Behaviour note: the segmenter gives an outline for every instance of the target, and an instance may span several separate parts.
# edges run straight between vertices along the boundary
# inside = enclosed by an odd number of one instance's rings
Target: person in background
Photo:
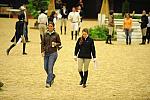
[[[23,44],[23,55],[27,55],[26,51],[25,53],[26,44],[25,35],[25,29],[26,31],[25,27],[26,29],[26,24],[24,20],[25,18],[24,14],[22,14],[18,15],[19,22],[18,20],[16,23],[15,29],[16,29],[15,35],[12,39],[12,40],[10,41],[14,43],[8,48],[6,52],[8,56],[10,51],[14,46],[17,46],[15,45],[21,43],[22,40]]]
[[[54,29],[55,27],[56,29],[56,25],[57,15],[58,14],[54,11],[53,10],[48,18],[48,23],[51,22],[53,22],[55,25]]]
[[[141,45],[145,45],[146,39],[147,26],[148,22],[148,17],[146,15],[146,11],[144,9],[142,12],[141,20],[140,24],[141,22],[141,26],[142,38],[142,43],[139,44]]]
[[[64,33],[66,36],[66,32],[67,26],[66,28],[67,24],[68,10],[66,9],[66,5],[64,3],[63,6],[61,10],[60,11],[61,16],[62,14],[61,23],[60,29],[61,31],[61,35],[62,33],[62,29],[64,24]]]
[[[112,44],[111,40],[112,38],[113,31],[114,27],[114,18],[113,11],[111,10],[109,15],[108,24],[109,34],[107,35],[106,44]]]
[[[132,18],[130,18],[130,14],[128,13],[126,13],[125,16],[123,24],[123,28],[125,32],[126,38],[126,45],[129,45],[127,44],[131,45],[131,37],[132,33],[131,35],[132,31],[131,33],[132,27]]]
[[[149,44],[150,38],[150,11],[148,15],[148,19],[147,30],[147,40],[148,38],[147,44]]]
[[[78,28],[78,24],[80,21],[80,16],[78,12],[77,13],[75,7],[73,7],[72,10],[73,11],[69,13],[68,18],[71,22],[72,24],[71,38],[73,41],[73,38],[74,34],[73,34],[75,30],[75,40],[77,40]]]
[[[21,11],[19,12],[22,14],[24,14],[25,18],[24,22],[25,20],[25,27],[26,25],[25,30],[25,35],[24,33],[26,42],[30,42],[28,38],[28,20],[27,9],[25,4],[23,4],[20,8]]]
[[[78,25],[79,27],[78,31],[78,35],[79,35],[82,23],[83,13],[83,12],[80,5],[78,7],[78,11],[80,16],[80,20]]]
[[[42,42],[42,38],[44,34],[47,30],[48,20],[47,16],[44,12],[44,9],[41,9],[41,13],[38,17],[38,21],[40,33],[40,38]]]
[[[47,74],[46,84],[46,88],[52,87],[50,86],[52,85],[54,81],[55,75],[53,72],[54,65],[57,59],[58,55],[57,50],[60,45],[61,47],[61,41],[58,33],[56,31],[55,33],[54,26],[55,24],[53,22],[49,22],[48,26],[48,30],[44,35],[42,39],[41,46],[41,51],[42,55],[44,58],[44,68]]]
[[[87,28],[84,28],[82,31],[82,35],[78,40],[75,47],[74,56],[74,60],[77,61],[78,59],[78,71],[80,75],[81,79],[80,84],[81,86],[82,84],[84,89],[86,87],[86,83],[88,75],[88,69],[91,58],[93,58],[94,63],[96,60],[96,54],[95,47],[93,39],[89,37],[89,33]],[[84,72],[82,71],[83,67],[84,64]]]

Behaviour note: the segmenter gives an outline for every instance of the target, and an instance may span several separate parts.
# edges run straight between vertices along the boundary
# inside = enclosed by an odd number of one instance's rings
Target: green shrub
[[[123,19],[122,15],[114,15],[114,19]]]
[[[142,17],[140,16],[133,16],[133,19],[140,19]]]
[[[49,0],[29,0],[29,2],[28,6],[27,6],[29,11],[34,18],[37,18],[39,14],[39,12],[41,9],[42,7],[42,9],[47,10],[48,8]]]
[[[114,19],[124,19],[122,15],[114,15]],[[140,16],[134,16],[131,18],[136,19],[140,19],[142,17]]]
[[[105,26],[95,26],[89,29],[90,34],[88,35],[95,40],[101,41],[105,41],[107,38],[108,33],[109,31],[107,27]],[[118,40],[116,38],[116,34],[118,33],[114,32],[113,33],[113,37],[112,35],[113,40]]]

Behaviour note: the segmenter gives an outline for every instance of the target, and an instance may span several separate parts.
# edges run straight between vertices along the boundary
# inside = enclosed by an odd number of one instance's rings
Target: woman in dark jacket
[[[53,68],[58,56],[57,51],[59,48],[60,45],[61,47],[61,41],[58,33],[55,32],[54,28],[54,24],[53,22],[49,22],[48,26],[48,30],[44,35],[42,39],[41,46],[41,52],[44,57],[44,68],[47,74],[46,84],[46,88],[52,87],[50,86],[52,85],[54,81],[55,75],[53,72]]]
[[[95,47],[93,39],[88,36],[88,29],[86,28],[85,27],[82,31],[82,37],[79,38],[76,44],[75,48],[74,57],[74,58],[76,62],[78,57],[78,70],[81,78],[80,85],[84,84],[83,85],[83,89],[84,88],[86,87],[86,83],[88,75],[88,69],[91,58],[93,58],[93,61],[96,61],[96,56]],[[83,67],[84,64],[84,75],[82,69]]]
[[[148,21],[148,17],[146,16],[146,12],[147,11],[143,10],[141,18],[141,23],[140,21],[141,25],[142,37],[142,43],[140,43],[140,45],[144,45],[146,41],[146,34]]]
[[[10,50],[17,44],[19,44],[22,40],[23,44],[23,55],[27,55],[27,53],[25,53],[26,42],[25,37],[25,26],[26,28],[25,24],[25,20],[24,22],[25,17],[24,14],[22,14],[18,15],[19,22],[18,20],[16,23],[15,29],[16,29],[15,35],[12,39],[12,40],[10,41],[14,43],[8,48],[6,52],[7,52],[7,55],[9,55]]]

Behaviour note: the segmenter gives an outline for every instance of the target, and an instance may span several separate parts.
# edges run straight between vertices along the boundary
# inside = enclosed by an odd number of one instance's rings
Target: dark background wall
[[[0,0],[0,4],[8,4],[10,6],[14,8],[18,8],[23,4],[27,4],[28,2],[28,0]]]
[[[100,11],[102,3],[103,0],[83,0],[84,6],[84,10],[85,18],[97,18],[97,16]],[[147,12],[147,14],[150,10],[150,0],[128,0],[129,2],[130,12],[131,14],[134,9],[135,13],[140,13],[143,11],[141,10],[146,10]],[[122,5],[125,0],[109,0],[110,9],[114,10],[114,12],[119,13],[123,12],[122,11]]]
[[[82,0],[84,5],[84,10],[83,8],[84,13],[84,17],[87,18],[97,18],[97,15],[100,11],[102,3],[102,0]],[[144,8],[147,12],[150,11],[150,0],[128,0],[130,5],[130,11],[131,13],[134,9],[136,13],[141,13]],[[118,12],[116,13],[122,12],[122,3],[125,1],[123,0],[109,0],[110,6],[110,8],[114,10],[116,12]],[[18,8],[24,3],[28,3],[28,0],[0,0],[0,3],[3,3],[8,4],[14,8]],[[62,1],[67,3],[65,4],[67,4],[70,11],[71,11],[71,8],[79,3],[79,0],[63,0]]]
[[[141,13],[143,9],[147,11],[148,13],[150,10],[150,0],[128,0],[129,2],[130,7],[130,11],[131,13],[134,9],[136,13]],[[122,8],[122,3],[126,0],[112,0],[113,2],[113,7],[115,12],[121,12]]]

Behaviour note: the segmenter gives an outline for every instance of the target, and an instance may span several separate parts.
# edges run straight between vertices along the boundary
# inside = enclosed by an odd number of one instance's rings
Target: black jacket
[[[94,42],[92,38],[88,37],[87,37],[86,41],[85,39],[81,45],[80,43],[81,37],[80,37],[77,42],[76,45],[74,55],[77,56],[79,57],[77,58],[84,58],[91,59],[93,55],[93,58],[96,58],[96,55]]]
[[[17,21],[16,24],[15,28],[16,30],[15,35],[12,39],[11,42],[14,42],[16,38],[16,42],[18,42],[18,41],[21,36],[21,35],[25,34],[25,27],[24,29],[25,25],[24,27],[25,23],[24,21]]]
[[[51,33],[51,34],[50,36],[49,32],[46,32],[43,37],[41,44],[41,53],[44,52],[46,53],[44,54],[50,54],[56,52],[57,52],[58,46],[62,45],[61,44],[61,41],[58,33],[55,32]],[[55,47],[52,47],[52,42],[53,42],[57,43]]]
[[[66,13],[65,15],[62,8],[60,11],[60,13],[62,16],[62,18],[67,18],[68,14],[67,8],[65,12]]]
[[[141,29],[146,28],[148,23],[148,17],[145,15],[144,14],[141,18]]]

